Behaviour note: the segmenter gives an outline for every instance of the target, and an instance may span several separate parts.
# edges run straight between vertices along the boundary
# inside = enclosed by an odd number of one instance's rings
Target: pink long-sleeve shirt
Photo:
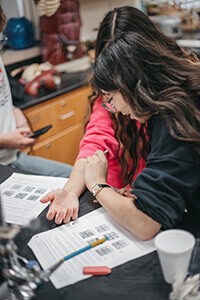
[[[89,156],[93,155],[98,149],[104,151],[107,149],[110,151],[106,154],[108,161],[108,174],[107,183],[117,188],[122,188],[125,184],[120,176],[121,172],[121,168],[116,155],[118,147],[118,143],[114,136],[114,128],[112,120],[111,120],[109,112],[104,109],[101,105],[102,97],[100,96],[95,102],[89,122],[86,128],[86,132],[80,144],[80,151],[77,159],[83,158],[87,158]],[[134,180],[136,176],[140,173],[145,166],[145,163],[141,158],[138,163],[138,166],[133,179]]]

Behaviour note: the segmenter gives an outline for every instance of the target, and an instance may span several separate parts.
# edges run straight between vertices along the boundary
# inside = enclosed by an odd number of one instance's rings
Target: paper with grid
[[[41,198],[54,189],[58,188],[62,188],[68,179],[64,178],[52,177],[47,176],[27,175],[17,173],[13,173],[10,177],[1,184],[1,194],[2,208],[5,222],[24,226],[28,225],[30,221],[36,218],[45,208],[49,203],[44,204],[40,202]]]
[[[43,268],[43,269],[47,269],[55,263],[61,258],[74,251],[86,246],[90,243],[105,236],[109,237],[108,241],[107,241],[102,244],[66,261],[52,274],[50,278],[54,286],[58,289],[89,277],[92,275],[84,275],[81,269],[85,266],[106,266],[112,268],[127,262],[128,261],[149,253],[155,250],[153,239],[145,242],[140,240],[134,235],[117,224],[105,210],[104,208],[99,208],[92,212],[81,217],[75,222],[74,221],[51,230],[36,235],[29,241],[28,245],[32,250]]]

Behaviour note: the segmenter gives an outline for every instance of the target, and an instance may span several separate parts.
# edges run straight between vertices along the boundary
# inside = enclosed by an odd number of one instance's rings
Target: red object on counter
[[[86,266],[88,267],[83,267],[83,271],[84,275],[107,275],[111,273],[111,269],[105,266]]]
[[[43,84],[46,88],[50,89],[54,89],[57,85],[59,85],[61,81],[61,74],[57,71],[53,69],[51,69],[47,71],[42,71],[41,75],[40,75],[33,80],[27,84],[26,83],[25,89],[26,93],[35,96],[38,94],[38,90]]]

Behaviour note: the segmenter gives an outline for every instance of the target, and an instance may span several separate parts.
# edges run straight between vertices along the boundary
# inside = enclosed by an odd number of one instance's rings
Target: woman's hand
[[[91,190],[91,189],[95,184],[100,183],[105,183],[107,178],[108,168],[108,162],[106,157],[102,151],[101,150],[97,150],[93,156],[90,156],[87,158],[87,162],[85,166],[84,179],[85,177],[85,183],[88,189]]]
[[[126,187],[123,188],[119,189],[116,189],[116,190],[120,195],[131,198],[136,199],[138,198],[133,194],[132,195],[131,190]]]
[[[63,189],[58,189],[51,192],[50,192],[40,200],[42,203],[46,203],[51,200],[50,206],[48,212],[46,216],[48,220],[53,220],[54,216],[55,218],[55,223],[58,224],[65,223],[69,223],[70,219],[76,220],[78,216],[79,205],[79,201],[77,196],[76,194]]]

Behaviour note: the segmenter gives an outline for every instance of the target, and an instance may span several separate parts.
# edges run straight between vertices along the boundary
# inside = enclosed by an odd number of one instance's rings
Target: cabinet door
[[[84,129],[82,124],[79,123],[74,125],[67,129],[41,142],[34,145],[32,149],[31,155],[34,155],[54,160],[56,160],[67,163],[73,165],[79,151],[79,145],[84,133]]]
[[[85,86],[70,92],[27,109],[23,111],[31,124],[33,131],[37,130],[47,125],[52,124],[53,126],[48,132],[41,136],[40,136],[38,141],[30,150],[30,148],[23,150],[27,153],[71,164],[74,164],[75,159],[79,151],[79,145],[84,133],[84,119],[88,103],[88,95],[91,94],[91,89],[89,86]]]
[[[50,130],[39,138],[39,142],[40,142],[75,124],[79,123],[83,123],[88,102],[88,95],[92,92],[89,86],[85,86],[78,89],[62,95],[46,102],[40,104],[34,107],[24,110],[24,114],[25,114],[31,124],[32,128],[34,131],[39,129],[50,124],[54,125]]]

